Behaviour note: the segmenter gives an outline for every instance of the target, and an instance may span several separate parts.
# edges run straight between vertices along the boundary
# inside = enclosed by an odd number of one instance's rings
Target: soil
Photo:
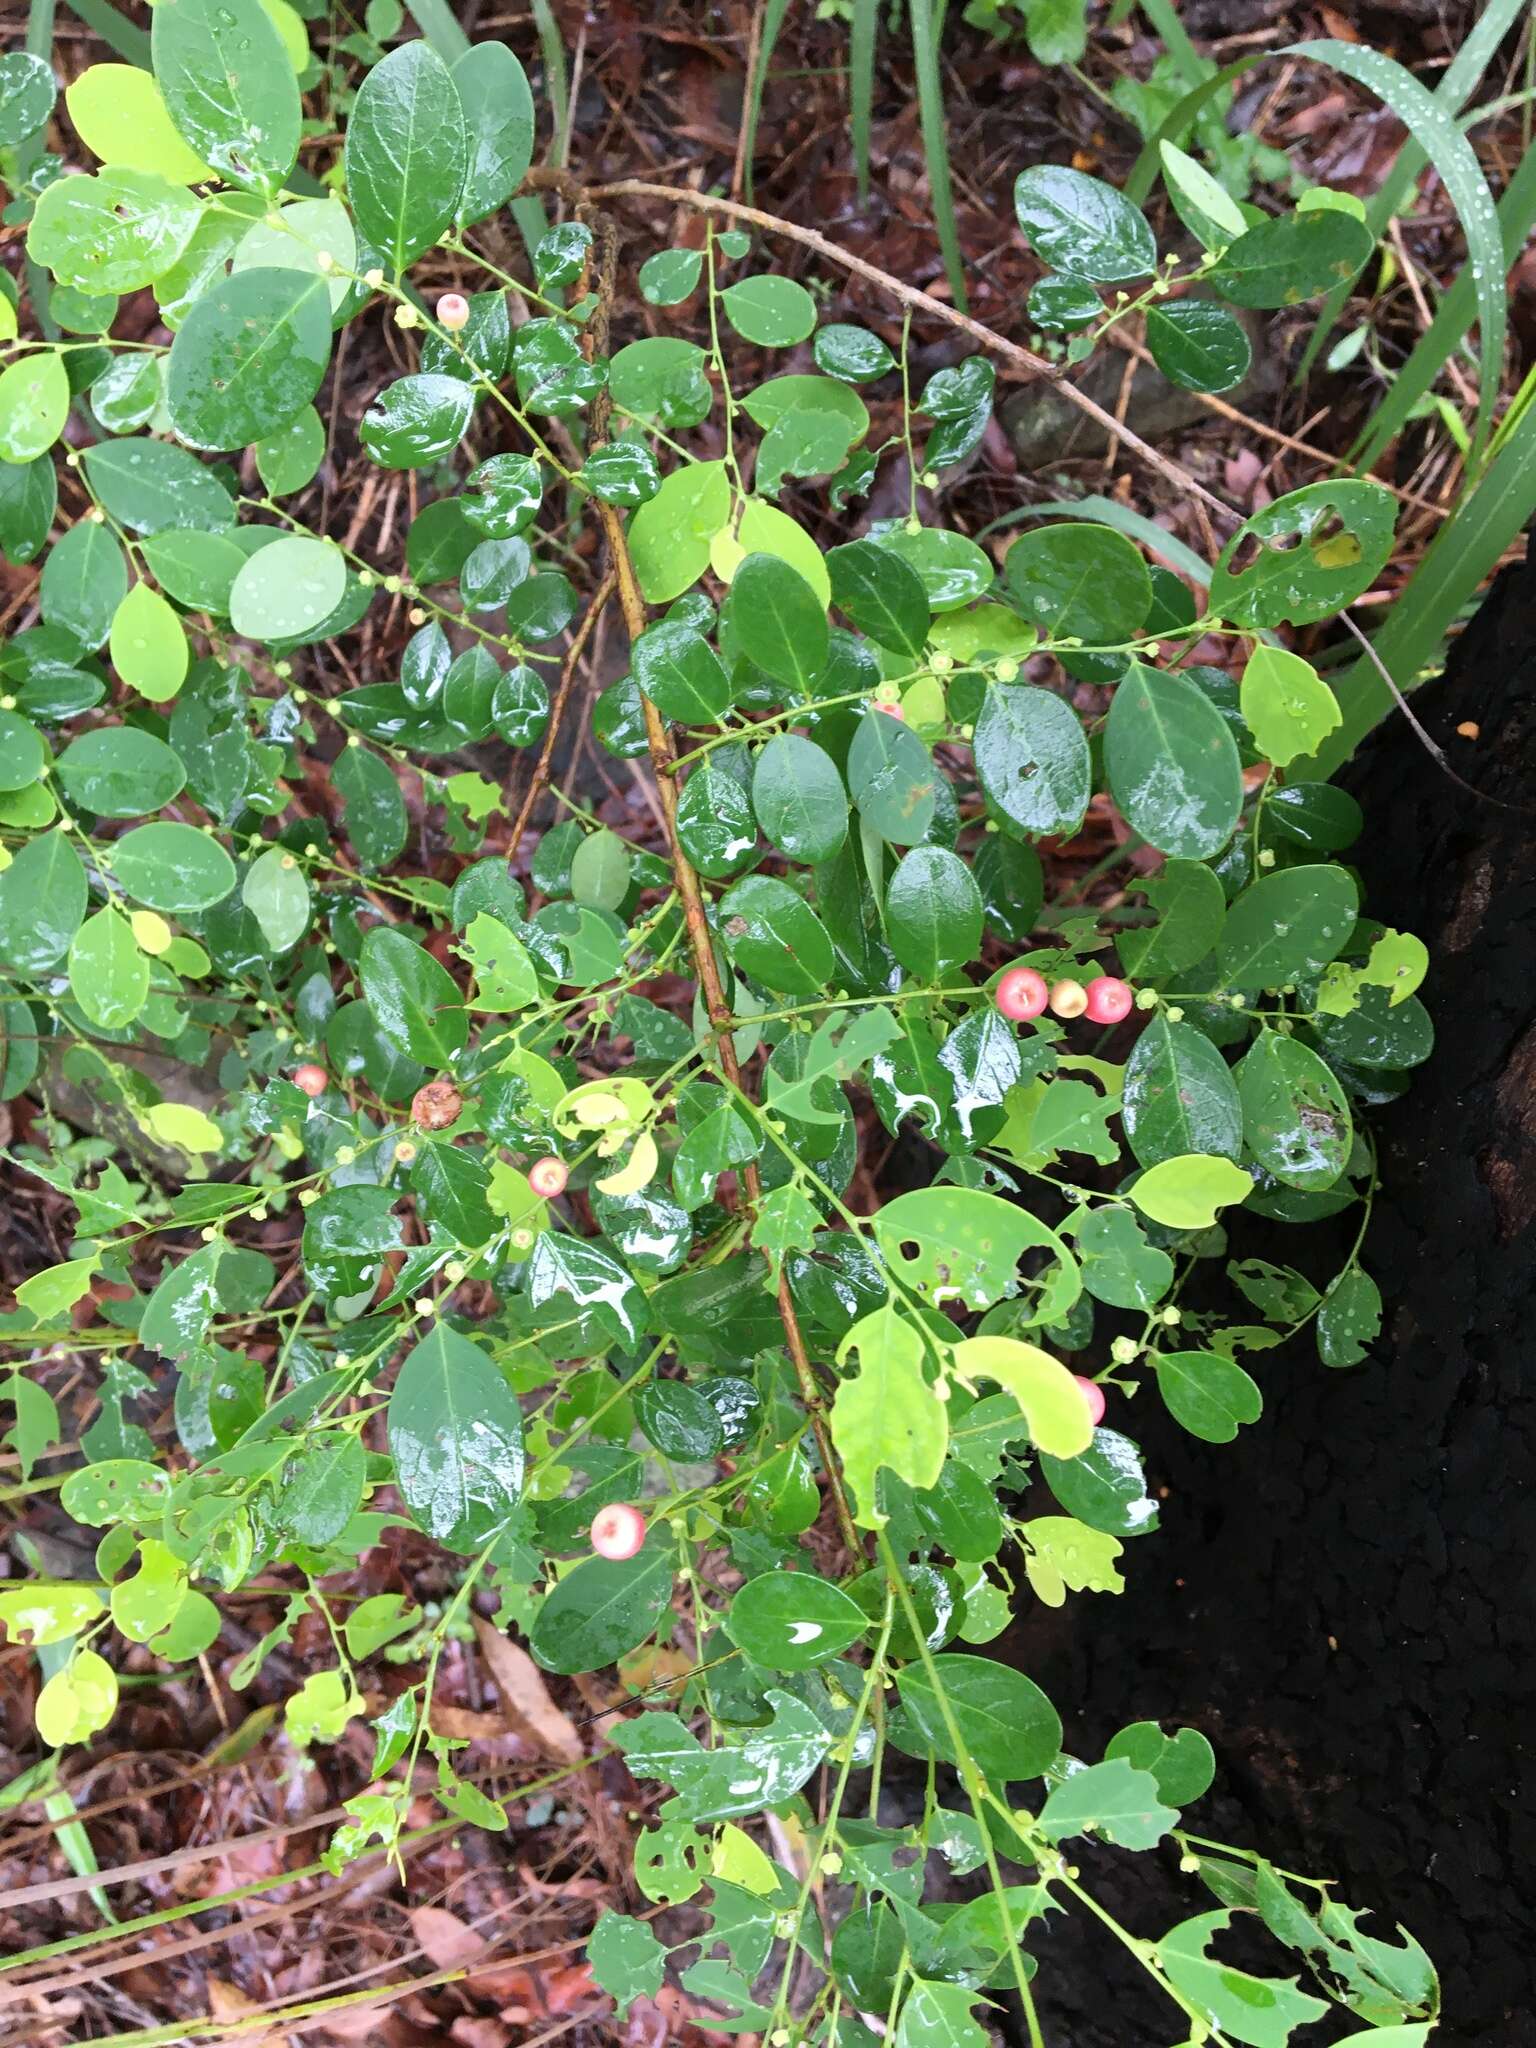
[[[1373,913],[1426,937],[1434,964],[1423,994],[1438,1024],[1439,1048],[1400,1102],[1375,1113],[1383,1181],[1365,1255],[1390,1307],[1382,1336],[1360,1368],[1329,1373],[1305,1343],[1260,1361],[1267,1416],[1231,1446],[1205,1446],[1147,1408],[1133,1419],[1165,1498],[1160,1534],[1125,1561],[1135,1599],[1074,1603],[1065,1629],[1020,1643],[1019,1658],[1065,1711],[1069,1740],[1089,1755],[1134,1713],[1202,1728],[1219,1752],[1218,1789],[1192,1824],[1306,1874],[1337,1878],[1343,1899],[1410,1927],[1442,1970],[1445,2017],[1435,2048],[1536,2042],[1530,1957],[1536,1952],[1536,1883],[1528,1850],[1536,1807],[1526,1689],[1536,1635],[1530,1559],[1536,1539],[1536,1395],[1530,1386],[1528,1333],[1536,1293],[1536,812],[1528,807],[1536,736],[1536,558],[1505,572],[1455,649],[1444,677],[1414,698],[1418,715],[1483,801],[1458,788],[1397,718],[1353,762],[1347,780],[1369,810],[1359,861]],[[1164,2039],[1132,1963],[1107,1999],[1105,1941],[1078,1920],[1059,1923],[1041,1973],[1047,2013],[1071,2048]],[[1143,1869],[1125,1909],[1139,1933],[1162,1932],[1174,1893]]]

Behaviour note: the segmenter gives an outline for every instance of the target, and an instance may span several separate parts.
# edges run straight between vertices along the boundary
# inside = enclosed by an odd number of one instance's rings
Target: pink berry
[[[876,709],[899,722],[905,722],[905,712],[903,704],[898,700],[889,700],[875,699],[874,704]]]
[[[435,308],[438,324],[450,332],[458,332],[465,328],[470,316],[470,308],[465,296],[456,292],[450,292],[439,297]]]
[[[633,1557],[639,1552],[645,1540],[646,1526],[644,1518],[637,1508],[629,1504],[611,1504],[600,1509],[592,1522],[590,1532],[592,1547],[596,1554],[609,1560],[620,1561]]]
[[[1054,984],[1049,997],[1049,1008],[1057,1016],[1063,1019],[1072,1019],[1083,1015],[1088,1006],[1088,994],[1081,983],[1073,979],[1065,979]]]
[[[1006,971],[999,980],[995,992],[995,1002],[1002,1015],[1014,1021],[1027,1021],[1042,1014],[1047,1006],[1049,992],[1044,978],[1035,970],[1025,967],[1015,967]]]
[[[1103,1390],[1095,1381],[1080,1375],[1074,1375],[1075,1382],[1081,1391],[1089,1412],[1090,1422],[1096,1429],[1102,1421],[1106,1410],[1106,1400]]]
[[[1128,1015],[1134,1004],[1134,993],[1126,981],[1110,976],[1101,976],[1089,984],[1086,993],[1085,1015],[1093,1023],[1107,1025],[1118,1023]]]
[[[563,1161],[554,1156],[548,1156],[538,1161],[530,1168],[528,1178],[533,1191],[543,1199],[553,1199],[563,1193],[568,1181],[568,1170]]]
[[[329,1084],[325,1069],[314,1063],[301,1064],[293,1073],[293,1082],[303,1093],[312,1098],[317,1098],[325,1092]]]

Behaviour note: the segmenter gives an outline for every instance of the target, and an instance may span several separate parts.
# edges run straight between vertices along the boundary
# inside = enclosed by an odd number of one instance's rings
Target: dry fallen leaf
[[[473,1626],[501,1698],[507,1721],[515,1731],[538,1744],[548,1754],[561,1762],[576,1763],[584,1756],[584,1746],[574,1723],[551,1699],[544,1678],[528,1654],[484,1618],[476,1614]]]
[[[488,1943],[459,1917],[445,1909],[432,1906],[421,1906],[413,1909],[409,1916],[413,1937],[430,1960],[438,1969],[451,1970],[469,1967],[485,1955]]]
[[[211,1975],[207,1981],[210,2018],[219,2021],[243,2020],[259,2011],[259,2003],[228,1981]],[[286,2036],[275,2028],[241,2031],[240,2038],[244,2048],[286,2048]]]

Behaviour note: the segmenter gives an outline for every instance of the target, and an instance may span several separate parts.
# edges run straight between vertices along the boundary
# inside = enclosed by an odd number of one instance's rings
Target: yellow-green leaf
[[[161,703],[178,695],[189,667],[189,647],[179,616],[167,600],[149,585],[140,581],[129,590],[114,613],[109,640],[109,653],[113,666],[123,681],[149,700]]]
[[[953,1368],[964,1381],[988,1377],[1014,1396],[1025,1416],[1034,1442],[1044,1453],[1061,1458],[1075,1457],[1088,1448],[1093,1439],[1093,1428],[1081,1389],[1064,1366],[1040,1348],[1020,1340],[998,1336],[983,1336],[962,1340],[953,1347]]]

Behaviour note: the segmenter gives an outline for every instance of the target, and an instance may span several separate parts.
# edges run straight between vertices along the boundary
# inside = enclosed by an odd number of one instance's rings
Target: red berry
[[[467,300],[462,294],[451,292],[439,296],[435,311],[438,324],[450,332],[460,331],[467,325],[470,315],[470,308]]]
[[[538,1161],[530,1168],[528,1178],[533,1191],[543,1199],[554,1199],[564,1191],[569,1177],[567,1168],[562,1160],[552,1155]]]
[[[1095,1381],[1080,1375],[1073,1375],[1075,1381],[1082,1393],[1089,1412],[1090,1422],[1096,1429],[1102,1421],[1106,1408],[1106,1400],[1103,1390]]]
[[[646,1527],[644,1518],[637,1508],[629,1504],[611,1504],[600,1509],[591,1525],[590,1535],[593,1550],[597,1555],[610,1560],[623,1561],[637,1554],[645,1541]]]
[[[297,1068],[292,1077],[295,1085],[310,1098],[317,1098],[325,1092],[329,1084],[325,1069],[314,1063],[304,1063]]]
[[[1001,1014],[1013,1021],[1026,1021],[1041,1015],[1047,1006],[1048,990],[1045,980],[1037,971],[1026,967],[1015,967],[1006,971],[999,980],[995,992],[995,1002]]]
[[[1054,1014],[1063,1019],[1072,1019],[1083,1015],[1088,1007],[1089,997],[1082,984],[1074,979],[1065,979],[1056,983],[1050,992],[1049,1007]]]
[[[874,699],[874,708],[899,722],[905,722],[905,712],[903,704],[898,700],[890,700]]]
[[[1107,1025],[1118,1023],[1128,1015],[1134,1004],[1134,995],[1130,986],[1123,980],[1109,976],[1101,976],[1089,984],[1086,993],[1085,1015],[1093,1023]]]

